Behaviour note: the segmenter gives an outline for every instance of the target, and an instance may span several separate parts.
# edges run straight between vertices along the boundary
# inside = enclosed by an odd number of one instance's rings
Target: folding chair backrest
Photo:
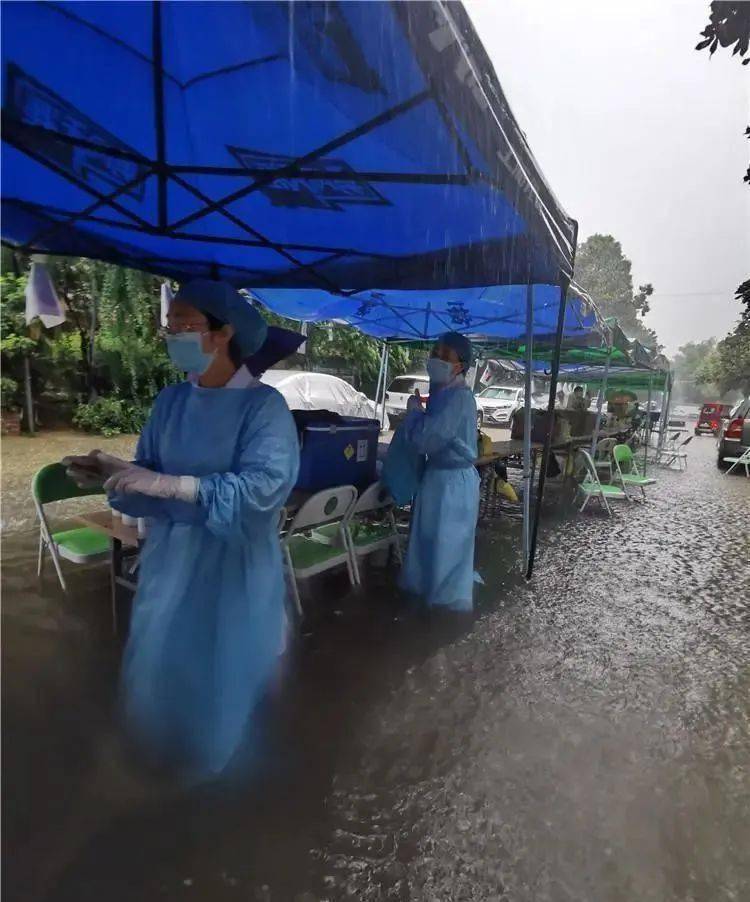
[[[613,456],[618,466],[626,472],[630,472],[633,468],[634,459],[632,449],[627,444],[618,444],[612,449]]]
[[[598,485],[600,482],[595,465],[589,453],[584,449],[582,448],[577,451],[585,465],[586,472],[586,476],[584,480]]]
[[[612,438],[605,438],[598,441],[595,450],[595,457],[599,460],[604,460],[608,458],[617,443],[617,440]]]
[[[311,527],[323,525],[335,521],[341,520],[350,513],[357,497],[357,489],[353,486],[339,486],[318,492],[308,499],[300,508],[293,518],[289,528],[289,534]]]
[[[368,487],[358,498],[352,515],[361,514],[387,508],[393,506],[395,502],[384,484],[380,482],[376,482]]]
[[[42,505],[61,500],[91,495],[104,494],[104,489],[100,487],[94,487],[82,488],[78,486],[67,476],[65,467],[60,463],[54,463],[42,467],[34,476],[32,482],[32,495],[35,501]]]

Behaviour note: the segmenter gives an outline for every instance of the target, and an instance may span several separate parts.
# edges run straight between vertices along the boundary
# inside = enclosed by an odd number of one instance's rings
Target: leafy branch
[[[701,33],[703,39],[696,45],[695,50],[708,49],[711,56],[719,47],[726,48],[735,45],[731,55],[738,55],[744,57],[750,45],[750,3],[744,2],[728,2],[728,0],[714,0],[710,6],[710,18],[708,24]],[[748,65],[750,61],[750,57],[742,60],[742,65]]]

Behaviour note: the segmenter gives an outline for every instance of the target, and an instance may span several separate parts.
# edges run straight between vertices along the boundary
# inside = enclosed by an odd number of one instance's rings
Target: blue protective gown
[[[159,472],[200,477],[197,504],[155,499],[139,494],[112,496],[113,506],[132,516],[152,518],[140,560],[139,579],[123,666],[123,701],[128,725],[149,749],[165,759],[181,761],[196,777],[216,775],[225,768],[246,734],[251,714],[276,667],[282,643],[285,587],[278,531],[279,513],[296,480],[299,463],[298,439],[293,419],[282,396],[273,388],[259,384],[244,388],[207,389],[186,382],[161,391],[139,441],[136,462]]]
[[[431,391],[426,412],[414,411],[408,414],[403,426],[407,440],[416,452],[428,456],[413,509],[408,547],[401,579],[402,588],[425,599],[431,605],[441,605],[456,610],[471,610],[473,602],[474,548],[479,501],[479,477],[474,465],[477,454],[477,411],[473,394],[462,380],[437,391]]]

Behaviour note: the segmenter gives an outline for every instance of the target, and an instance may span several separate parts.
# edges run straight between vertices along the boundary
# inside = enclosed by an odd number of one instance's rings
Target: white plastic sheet
[[[32,257],[31,267],[25,293],[26,304],[25,313],[25,320],[27,324],[38,317],[47,329],[64,323],[66,319],[65,309],[58,297],[50,276],[42,258]]]
[[[263,374],[261,381],[276,388],[284,397],[290,409],[316,410],[321,409],[332,411],[341,415],[377,419],[376,404],[344,380],[328,374],[300,371],[270,369]],[[383,428],[388,429],[387,416]]]

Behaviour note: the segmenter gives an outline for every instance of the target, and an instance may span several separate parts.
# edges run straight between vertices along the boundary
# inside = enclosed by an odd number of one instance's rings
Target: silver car
[[[524,388],[519,386],[503,386],[493,385],[482,390],[476,397],[477,408],[482,412],[484,423],[489,426],[499,426],[506,427],[510,425],[511,419],[515,411],[523,407],[524,401]]]

